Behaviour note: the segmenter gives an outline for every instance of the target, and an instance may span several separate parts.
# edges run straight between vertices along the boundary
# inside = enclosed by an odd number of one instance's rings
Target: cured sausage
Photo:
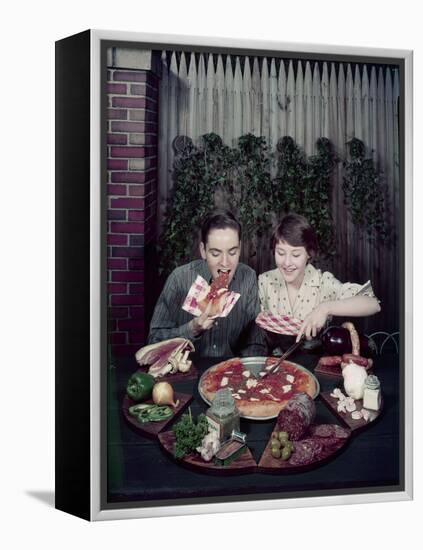
[[[371,368],[374,362],[370,359],[360,356],[360,341],[359,336],[352,322],[343,323],[342,327],[347,328],[350,332],[351,339],[352,345],[352,354],[342,354],[342,362],[341,366],[342,368],[347,364],[352,362],[367,369]]]
[[[348,363],[352,362],[358,365],[366,367],[368,363],[368,359],[364,357],[362,357],[358,355],[348,354],[344,354],[342,357],[342,362],[344,363]]]
[[[318,365],[323,366],[336,366],[340,365],[342,361],[342,357],[340,356],[322,356],[319,360]]]
[[[277,419],[278,430],[287,432],[291,441],[298,441],[305,434],[315,417],[316,411],[315,405],[313,399],[307,394],[302,391],[291,398],[280,412]]]
[[[352,354],[358,356],[360,353],[360,343],[359,336],[352,322],[346,322],[342,324],[342,327],[347,329],[350,333],[351,340],[352,346]]]
[[[350,363],[355,363],[355,364],[363,367],[367,370],[371,369],[373,365],[373,361],[371,358],[367,358],[359,356],[354,356],[351,354],[345,354],[342,356],[342,360],[341,367],[342,369]]]

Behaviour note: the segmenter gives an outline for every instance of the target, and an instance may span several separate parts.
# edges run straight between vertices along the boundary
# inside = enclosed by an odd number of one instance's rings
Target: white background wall
[[[2,49],[0,138],[2,199],[1,234],[1,361],[0,473],[1,539],[3,548],[71,548],[98,545],[104,548],[183,548],[212,549],[219,545],[248,548],[284,547],[345,548],[403,547],[410,535],[419,535],[422,518],[422,401],[419,389],[423,388],[418,344],[415,348],[415,502],[302,509],[90,524],[57,511],[52,507],[54,483],[54,167],[54,41],[88,28],[289,41],[329,44],[415,49],[415,236],[422,232],[420,208],[423,182],[421,163],[422,61],[421,18],[418,14],[418,3],[410,0],[400,2],[357,0],[351,2],[303,0],[297,4],[279,1],[243,2],[185,0],[152,2],[121,0],[54,2],[11,2],[3,12],[0,37]],[[415,288],[415,340],[421,339],[421,291]],[[421,280],[421,254],[415,254],[415,280]]]

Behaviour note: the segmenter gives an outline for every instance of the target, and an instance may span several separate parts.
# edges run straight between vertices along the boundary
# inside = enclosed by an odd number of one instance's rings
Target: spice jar
[[[224,388],[217,391],[211,407],[206,411],[206,415],[210,428],[216,430],[218,434],[220,442],[223,442],[231,436],[233,430],[239,431],[240,422],[239,413],[234,399],[229,388]]]
[[[380,383],[378,378],[374,375],[368,375],[365,381],[364,388],[363,403],[363,407],[367,409],[378,411],[380,409],[381,401],[381,396]]]

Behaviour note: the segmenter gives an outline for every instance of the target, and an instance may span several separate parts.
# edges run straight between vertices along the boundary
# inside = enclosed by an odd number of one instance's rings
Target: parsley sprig
[[[206,416],[204,414],[200,414],[197,420],[197,424],[193,419],[189,408],[189,414],[184,414],[179,422],[175,424],[172,430],[175,436],[176,443],[175,448],[175,457],[181,459],[187,454],[196,450],[196,448],[200,446],[203,439],[208,432],[208,424]]]

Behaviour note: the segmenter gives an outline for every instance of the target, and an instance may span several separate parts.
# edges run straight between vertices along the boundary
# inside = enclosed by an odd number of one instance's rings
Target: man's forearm
[[[196,338],[189,323],[187,323],[178,327],[157,327],[151,326],[148,338],[148,341],[150,344],[173,338],[185,338],[194,341]]]

